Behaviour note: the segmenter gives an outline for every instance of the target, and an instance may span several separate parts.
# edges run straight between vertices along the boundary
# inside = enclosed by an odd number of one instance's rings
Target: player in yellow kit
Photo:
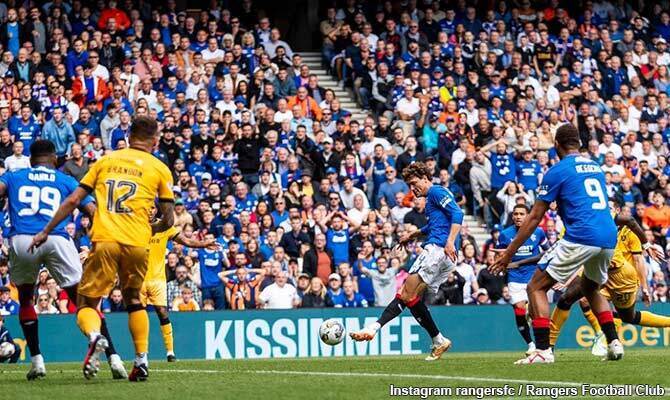
[[[168,315],[167,292],[166,274],[165,265],[165,255],[168,242],[172,240],[176,243],[181,244],[190,248],[209,248],[213,250],[218,248],[219,244],[213,238],[202,241],[187,237],[183,235],[178,227],[171,227],[169,230],[155,234],[150,240],[149,245],[148,268],[140,294],[141,303],[145,305],[149,304],[153,305],[160,323],[162,334],[167,355],[167,361],[172,362],[176,361],[174,349],[172,330],[172,325]],[[155,214],[155,207],[152,211],[152,218]]]
[[[639,238],[645,236],[638,224],[629,225],[620,227],[617,238],[617,244],[608,271],[608,279],[601,290],[601,294],[612,302],[620,319],[624,322],[642,326],[657,327],[670,327],[670,317],[662,316],[646,311],[636,311],[635,306],[638,290],[641,290],[643,302],[648,306],[651,302],[647,279],[647,272],[643,254],[644,250],[651,256],[658,259],[662,258],[662,253],[645,240],[644,245]],[[582,297],[578,283],[580,279],[579,275],[569,286],[559,300],[552,314],[550,337],[552,346],[554,345],[560,332],[562,326],[569,316],[569,309],[571,305]],[[622,218],[630,218],[629,210],[625,208]],[[594,348],[594,354],[598,356],[597,348],[598,342]],[[598,325],[593,329],[598,332]]]
[[[148,378],[148,348],[149,326],[148,316],[139,295],[147,270],[148,244],[153,234],[167,230],[174,225],[174,196],[172,190],[172,175],[168,167],[150,153],[159,139],[157,122],[149,117],[139,116],[134,118],[130,131],[128,148],[116,151],[99,159],[82,179],[79,186],[61,205],[43,231],[34,236],[31,248],[41,245],[55,226],[69,215],[88,194],[94,193],[98,205],[95,213],[91,237],[93,243],[78,290],[78,305],[77,322],[81,330],[89,339],[89,348],[83,364],[84,377],[90,379],[97,374],[100,356],[107,347],[107,339],[100,334],[101,321],[96,309],[102,297],[110,292],[118,276],[129,319],[128,325],[134,343],[136,356],[129,380],[142,382]],[[149,214],[156,201],[164,218],[152,226],[149,221]]]

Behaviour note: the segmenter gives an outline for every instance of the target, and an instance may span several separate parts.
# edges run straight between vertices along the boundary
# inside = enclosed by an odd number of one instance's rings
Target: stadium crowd
[[[169,307],[176,311],[265,308],[386,306],[404,280],[419,246],[413,245],[404,253],[392,251],[402,232],[425,226],[424,199],[413,197],[401,176],[405,166],[423,160],[434,170],[434,182],[449,187],[462,207],[487,227],[491,238],[479,244],[463,225],[458,269],[428,300],[430,304],[505,304],[510,300],[505,277],[489,274],[499,231],[512,222],[508,214],[517,203],[532,204],[543,174],[557,159],[552,138],[560,124],[572,123],[580,129],[584,157],[595,159],[606,173],[609,200],[640,220],[652,241],[665,247],[670,231],[670,167],[668,163],[670,70],[670,14],[663,2],[649,2],[643,9],[623,0],[547,1],[338,1],[325,8],[321,25],[323,65],[369,116],[355,121],[332,90],[323,88],[300,56],[250,0],[224,6],[213,0],[211,9],[191,14],[177,8],[174,0],[156,9],[141,0],[87,2],[54,0],[41,6],[0,5],[0,156],[3,172],[30,166],[29,145],[39,137],[54,141],[62,170],[80,180],[96,159],[125,145],[133,115],[150,115],[158,120],[162,136],[153,153],[173,170],[177,223],[187,237],[212,235],[222,244],[222,251],[196,250],[170,244],[166,257]],[[75,306],[44,270],[35,293],[38,313],[73,313]],[[7,247],[3,245],[4,257],[0,264],[0,312],[11,315],[19,310],[8,270]],[[85,260],[90,244],[91,219],[82,213],[67,228]],[[648,259],[649,277],[655,301],[667,301],[667,267]],[[560,237],[563,222],[552,208],[541,225],[551,243]],[[102,305],[105,312],[124,311],[121,290],[114,289]]]

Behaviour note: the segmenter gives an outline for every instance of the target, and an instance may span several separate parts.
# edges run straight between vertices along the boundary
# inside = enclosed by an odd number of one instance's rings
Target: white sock
[[[136,354],[136,356],[134,362],[135,365],[139,365],[144,364],[148,366],[148,360],[147,353],[138,353],[140,354]]]
[[[98,332],[91,332],[89,335],[89,341],[92,342],[101,334]]]
[[[44,364],[44,360],[42,355],[41,354],[37,354],[39,355],[31,356],[31,361],[32,365],[42,365]]]
[[[443,343],[446,339],[441,333],[438,333],[438,335],[432,338],[432,341],[434,345],[438,345]]]
[[[172,351],[170,351],[165,354],[168,356],[173,356],[176,354]]]
[[[117,354],[111,354],[108,361],[111,363],[118,363],[122,362],[120,356]]]
[[[381,326],[378,322],[374,322],[368,326],[368,328],[376,332],[381,328]]]

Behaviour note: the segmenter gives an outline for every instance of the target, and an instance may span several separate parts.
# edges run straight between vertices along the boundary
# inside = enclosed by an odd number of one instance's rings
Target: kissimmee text
[[[389,322],[371,342],[355,342],[348,337],[338,346],[329,346],[319,340],[318,332],[323,318],[301,318],[295,319],[281,318],[271,322],[264,319],[213,321],[205,321],[206,359],[222,358],[226,359],[292,357],[311,357],[418,354],[422,351],[419,337],[420,327],[412,317],[403,317]],[[344,325],[347,331],[357,330],[377,319],[373,317],[363,318],[353,317],[337,318]]]

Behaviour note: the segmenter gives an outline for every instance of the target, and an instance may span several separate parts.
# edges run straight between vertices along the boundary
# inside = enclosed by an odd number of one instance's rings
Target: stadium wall
[[[182,359],[228,359],[294,357],[316,357],[420,354],[429,350],[429,338],[408,312],[384,327],[379,335],[370,343],[356,343],[347,338],[343,343],[333,347],[323,344],[318,337],[318,330],[322,321],[329,318],[340,318],[349,332],[377,319],[381,310],[376,308],[360,309],[332,309],[306,309],[279,311],[268,310],[177,313],[170,314],[174,329],[176,354]],[[435,319],[442,331],[454,341],[453,351],[525,351],[525,344],[517,332],[511,307],[492,305],[488,306],[470,306],[430,307]],[[74,315],[42,315],[39,324],[42,351],[47,361],[81,361],[86,348],[86,342],[77,328]],[[575,348],[590,347],[593,331],[582,316],[578,307],[574,307],[559,339],[558,348]],[[625,325],[620,333],[625,346],[648,347],[670,346],[670,329],[646,328]],[[131,340],[127,330],[127,314],[106,314],[115,345],[124,359],[130,359],[133,353]],[[164,359],[163,343],[156,315],[151,315],[150,358]],[[23,349],[21,361],[26,361],[26,349],[17,317],[8,317],[4,320],[16,341]],[[666,315],[670,314],[670,304],[654,304],[650,310]]]

